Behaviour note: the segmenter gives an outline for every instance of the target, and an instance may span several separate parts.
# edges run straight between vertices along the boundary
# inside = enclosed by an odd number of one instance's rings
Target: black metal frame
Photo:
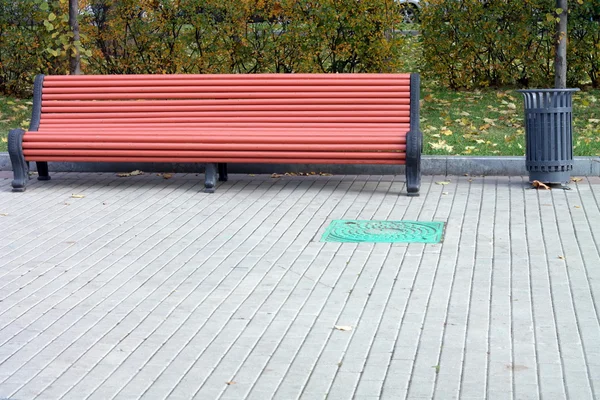
[[[12,182],[13,191],[17,192],[21,192],[25,191],[29,176],[29,163],[25,160],[22,146],[24,131],[23,129],[14,129],[9,132],[8,139],[8,150],[13,169],[14,179]],[[41,109],[42,91],[44,75],[40,74],[35,77],[34,86],[32,116],[28,131],[38,131],[41,117]],[[48,169],[48,163],[38,161],[36,164],[38,172],[38,180],[50,180]]]
[[[410,77],[410,128],[406,138],[406,166],[405,171],[406,175],[407,193],[408,196],[419,196],[421,177],[421,162],[422,144],[423,140],[420,128],[420,74],[413,73]]]

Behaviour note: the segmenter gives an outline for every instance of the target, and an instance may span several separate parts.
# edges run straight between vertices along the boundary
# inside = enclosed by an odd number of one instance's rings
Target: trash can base
[[[549,172],[529,171],[529,181],[530,183],[536,180],[543,183],[550,184],[559,184],[566,185],[570,183],[571,177],[571,171]]]

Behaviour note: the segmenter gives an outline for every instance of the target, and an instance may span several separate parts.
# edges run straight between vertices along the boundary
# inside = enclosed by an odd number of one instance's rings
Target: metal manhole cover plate
[[[444,222],[397,221],[352,220],[333,220],[321,238],[321,242],[345,242],[350,243],[361,242],[384,243],[439,243],[442,238],[444,226]]]

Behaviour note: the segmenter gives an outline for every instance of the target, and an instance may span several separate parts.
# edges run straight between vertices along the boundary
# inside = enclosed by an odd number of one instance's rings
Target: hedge
[[[37,73],[68,74],[68,57],[77,46],[82,54],[83,74],[170,73],[412,72],[415,56],[402,54],[407,37],[391,33],[400,26],[399,2],[391,0],[80,0],[81,43],[72,44],[68,24],[68,0],[0,0],[0,92],[20,95],[30,93],[33,76]],[[470,88],[494,86],[551,87],[553,80],[554,22],[556,15],[554,0],[427,0],[422,10],[420,42],[423,54],[418,66],[424,76],[452,88]],[[569,28],[568,77],[571,87],[587,83],[600,88],[600,5],[598,0],[570,1]]]
[[[554,0],[528,0],[514,1],[492,0],[465,0],[459,1],[429,0],[421,15],[422,20],[423,70],[430,77],[451,88],[469,88],[495,86],[552,87],[554,78],[554,59],[555,23],[557,11]],[[568,81],[572,87],[589,81],[595,87],[600,86],[600,3],[596,0],[569,1]]]
[[[80,0],[83,61],[83,73],[118,74],[145,73],[257,73],[266,72],[283,73],[306,72],[388,72],[402,70],[404,65],[397,52],[401,47],[402,35],[390,35],[392,28],[398,24],[400,15],[393,0],[278,0]],[[0,0],[2,15],[0,22],[0,90],[6,93],[18,93],[28,88],[35,73],[67,73],[66,57],[72,49],[67,46],[69,35],[62,22],[67,14],[66,0],[60,0],[52,10],[40,0],[34,8],[9,0]]]

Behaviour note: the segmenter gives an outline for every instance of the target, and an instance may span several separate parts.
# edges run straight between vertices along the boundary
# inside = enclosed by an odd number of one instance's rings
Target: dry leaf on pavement
[[[438,181],[440,182],[435,182],[435,184],[440,185],[447,185],[451,183],[448,181]]]
[[[145,174],[143,172],[143,171],[138,170],[134,170],[134,171],[127,173],[117,173],[116,175],[119,177],[127,177],[141,175]]]
[[[83,198],[86,196],[79,194],[73,194],[72,193],[71,198]]]
[[[336,325],[333,327],[337,330],[344,331],[351,331],[352,329],[352,327],[350,326],[342,326]]]
[[[532,182],[532,186],[537,189],[541,189],[539,188],[546,190],[550,190],[550,187],[543,183],[537,180],[535,180]]]
[[[583,180],[583,178],[581,177],[571,177],[571,181],[574,182],[579,182]]]

